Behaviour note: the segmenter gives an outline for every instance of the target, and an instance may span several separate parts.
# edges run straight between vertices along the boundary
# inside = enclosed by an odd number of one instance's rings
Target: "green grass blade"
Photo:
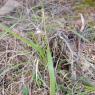
[[[55,93],[56,87],[56,82],[54,70],[52,58],[51,53],[49,47],[47,50],[47,55],[48,63],[48,67],[50,78],[50,95],[56,95],[56,91]]]
[[[1,27],[4,31],[5,32],[10,34],[23,42],[37,51],[40,57],[45,61],[46,61],[45,56],[45,50],[41,48],[42,47],[38,44],[33,43],[32,41],[25,38],[21,36],[15,32],[13,31],[8,27],[2,24],[0,24],[0,29]]]
[[[29,95],[29,91],[28,87],[23,87],[23,92],[22,90],[23,95]]]

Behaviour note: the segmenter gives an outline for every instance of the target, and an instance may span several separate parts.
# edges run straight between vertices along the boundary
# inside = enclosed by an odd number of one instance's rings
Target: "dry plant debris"
[[[51,51],[53,62],[55,72],[56,82],[57,82],[56,89],[56,95],[95,95],[95,16],[95,8],[91,6],[86,6],[86,4],[83,8],[83,2],[80,0],[81,1],[65,0],[50,0],[46,1],[46,0],[43,2],[39,0],[1,0],[0,3],[0,23],[2,23],[8,27],[12,30],[12,32],[16,33],[25,39],[27,39],[32,42],[36,44],[41,46],[43,50],[46,50],[47,45],[45,41],[47,36],[48,44],[49,46]],[[0,95],[50,95],[50,80],[49,71],[48,71],[46,62],[40,57],[36,51],[36,50],[29,46],[25,43],[18,39],[14,36],[10,35],[10,33],[6,33],[0,26]]]

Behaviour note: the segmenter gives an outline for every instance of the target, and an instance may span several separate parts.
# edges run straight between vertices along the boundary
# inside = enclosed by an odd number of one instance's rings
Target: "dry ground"
[[[95,86],[94,88],[95,82],[95,37],[95,7],[93,7],[83,3],[81,0],[80,1],[68,0],[54,0],[44,1],[43,3],[37,0],[21,0],[20,2],[13,0],[1,0],[0,3],[0,7],[5,9],[0,14],[0,22],[9,27],[13,30],[12,31],[23,37],[32,41],[37,44],[40,44],[45,50],[45,44],[46,46],[44,35],[46,35],[44,31],[44,26],[48,34],[47,35],[49,44],[54,64],[55,74],[57,82],[56,93],[56,95],[95,95]],[[27,93],[27,88],[29,91],[29,95],[45,95],[49,95],[49,89],[50,91],[49,84],[49,74],[46,63],[44,63],[38,55],[36,51],[20,40],[19,40],[8,33],[4,33],[6,32],[0,28],[0,95],[28,95],[24,93],[24,89]],[[13,6],[11,11],[8,7],[10,4],[9,1],[13,3],[17,4],[14,8]],[[44,19],[45,17],[45,26],[44,23]],[[43,18],[43,14],[46,16]],[[7,6],[3,7],[6,4]],[[43,9],[43,5],[44,7],[44,12]],[[83,19],[83,24],[82,22]]]

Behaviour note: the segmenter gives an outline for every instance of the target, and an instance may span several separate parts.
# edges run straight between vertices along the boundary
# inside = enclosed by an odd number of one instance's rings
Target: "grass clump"
[[[91,21],[88,14],[86,10],[87,15],[83,14],[85,8],[79,8],[84,6],[77,6],[77,4],[83,4],[83,2],[79,1],[78,2],[68,1],[58,1],[54,0],[54,1],[49,0],[51,1],[38,2],[36,6],[31,7],[26,4],[25,6],[25,4],[19,7],[12,12],[11,11],[8,15],[4,15],[1,20],[0,27],[0,92],[1,90],[0,95],[90,95],[91,93],[95,93],[94,80],[95,62],[93,61],[94,59],[94,47],[95,49],[94,42],[95,35],[94,30],[94,23],[93,26],[88,23],[93,23],[91,17]],[[84,22],[89,22],[84,25],[84,29],[80,32],[80,25],[74,20],[83,20]],[[82,16],[85,17],[81,19],[78,14],[78,11],[80,11]],[[59,10],[65,8],[60,13]],[[69,11],[72,14],[68,14]],[[68,12],[65,11],[67,10]]]

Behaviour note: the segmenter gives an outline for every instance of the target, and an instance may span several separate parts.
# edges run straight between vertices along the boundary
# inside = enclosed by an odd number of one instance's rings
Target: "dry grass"
[[[53,60],[54,70],[55,70],[56,84],[56,95],[91,95],[91,93],[95,93],[95,86],[94,88],[95,82],[95,49],[95,42],[94,44],[95,36],[95,32],[94,34],[95,26],[91,23],[94,23],[93,19],[94,19],[93,15],[88,13],[84,14],[87,29],[86,27],[84,30],[81,34],[77,33],[77,29],[79,29],[80,25],[77,25],[77,20],[81,20],[80,15],[78,15],[78,12],[81,11],[80,9],[75,9],[76,7],[76,3],[70,2],[68,0],[64,0],[64,2],[62,2],[62,0],[57,1],[55,0],[54,2],[50,0],[47,2],[43,2],[44,8],[41,4],[43,3],[36,0],[30,0],[26,2],[26,0],[20,0],[24,2],[20,2],[22,5],[12,10],[7,13],[4,13],[3,16],[0,16],[0,22],[9,27],[15,33],[16,33],[25,39],[27,39],[32,42],[39,46],[40,45],[43,49],[43,50],[47,51],[46,46],[47,48],[46,38],[47,36],[48,44],[50,47]],[[50,77],[48,67],[48,65],[45,59],[41,58],[35,49],[30,46],[29,46],[21,40],[16,38],[17,37],[10,34],[11,33],[6,33],[5,30],[0,27],[0,95],[28,95],[28,94],[24,94],[29,92],[29,94],[30,95],[50,95]],[[4,2],[0,2],[0,6],[4,5],[5,0]],[[90,41],[89,43],[84,41],[86,39]],[[79,40],[77,39],[82,39],[82,41],[78,42]],[[83,10],[82,10],[82,15],[83,14]],[[79,47],[76,46],[79,45]],[[23,91],[25,90],[26,92]]]

